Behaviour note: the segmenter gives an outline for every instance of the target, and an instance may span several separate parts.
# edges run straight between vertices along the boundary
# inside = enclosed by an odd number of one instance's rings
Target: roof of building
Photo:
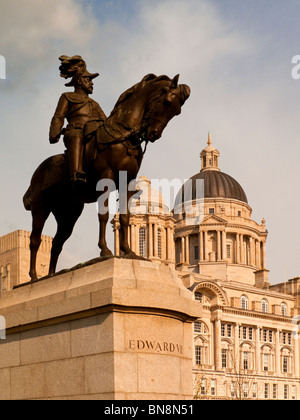
[[[197,186],[197,180],[203,180],[204,182],[204,198],[215,198],[235,199],[243,202],[248,203],[247,197],[242,187],[234,178],[227,174],[220,171],[218,164],[219,155],[220,155],[219,151],[212,146],[210,133],[208,139],[208,145],[200,154],[202,165],[200,172],[191,177],[183,186],[178,193],[175,202],[175,207],[186,201],[195,200],[203,197],[199,196],[199,192],[203,191],[200,181]]]

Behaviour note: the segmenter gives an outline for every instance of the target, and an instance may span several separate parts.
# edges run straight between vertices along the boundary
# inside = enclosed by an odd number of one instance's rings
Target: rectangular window
[[[146,232],[145,228],[140,228],[139,231],[139,255],[143,257],[146,257]]]
[[[253,340],[253,328],[251,327],[250,326],[248,330],[249,334],[249,340]]]
[[[286,373],[288,372],[288,356],[283,356],[283,372]]]
[[[292,400],[296,400],[296,391],[297,389],[295,385],[293,385],[292,388]]]
[[[252,392],[252,394],[253,398],[257,398],[257,383],[253,383]]]
[[[288,333],[284,332],[282,334],[282,342],[283,344],[287,344],[286,340],[287,341],[286,339],[287,337],[287,334]]]
[[[247,352],[243,352],[243,369],[247,370],[248,368],[249,370],[249,353]]]
[[[225,324],[222,323],[221,326],[221,336],[224,337],[225,337]]]
[[[264,371],[268,371],[269,369],[269,354],[263,354],[263,369]]]
[[[277,384],[273,384],[273,388],[271,389],[273,389],[273,393],[272,397],[273,399],[277,399]]]
[[[248,389],[249,387],[247,382],[246,381],[243,385],[243,394],[244,398],[248,398]]]
[[[195,348],[195,363],[196,365],[200,365],[201,363],[202,347],[196,345]]]
[[[199,333],[201,333],[201,324],[202,326],[201,322],[197,321],[194,323],[194,332]]]
[[[247,327],[244,326],[243,329],[243,338],[244,340],[247,339]]]
[[[236,393],[236,384],[233,380],[233,382],[231,382],[231,397],[235,397]]]
[[[273,331],[271,330],[269,330],[269,342],[271,343],[273,340]]]
[[[209,208],[209,214],[214,214],[214,208]]]
[[[284,399],[287,400],[288,398],[288,385],[284,385]]]
[[[222,349],[221,354],[222,363],[222,367],[225,368],[227,367],[227,349]]]
[[[230,244],[227,244],[226,249],[227,258],[230,258],[231,256],[231,248]]]
[[[265,383],[264,388],[264,398],[267,399],[269,398],[269,384],[267,383]]]
[[[201,394],[202,396],[206,394],[206,379],[202,379],[201,382]]]
[[[199,260],[199,246],[197,245],[195,246],[194,247],[194,258],[195,260]]]
[[[227,327],[227,337],[231,337],[232,328],[231,324],[228,324]]]
[[[267,330],[264,329],[263,332],[263,341],[266,342],[267,342]]]
[[[215,379],[211,379],[211,395],[214,396],[216,395],[216,381]]]

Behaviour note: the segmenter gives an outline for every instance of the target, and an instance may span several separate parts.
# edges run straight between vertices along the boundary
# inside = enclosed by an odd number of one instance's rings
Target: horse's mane
[[[165,75],[157,76],[151,73],[145,76],[144,76],[142,80],[130,88],[128,89],[123,93],[121,95],[117,101],[110,115],[111,116],[115,113],[117,112],[121,105],[123,105],[127,100],[131,98],[134,93],[140,89],[145,87],[147,84],[152,83],[156,83],[162,81],[167,81],[171,82],[171,79],[167,76]]]

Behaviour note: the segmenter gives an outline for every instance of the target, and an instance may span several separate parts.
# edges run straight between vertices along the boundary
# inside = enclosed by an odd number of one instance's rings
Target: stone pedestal
[[[27,285],[4,294],[0,302],[0,315],[6,317],[6,340],[0,340],[0,399],[192,399],[192,323],[199,315],[199,307],[192,299],[192,293],[185,288],[171,268],[145,261],[112,258]]]

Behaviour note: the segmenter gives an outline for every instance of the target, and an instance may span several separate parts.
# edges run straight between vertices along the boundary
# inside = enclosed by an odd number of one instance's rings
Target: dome
[[[197,174],[193,176],[185,183],[176,196],[174,208],[175,208],[185,202],[198,199],[213,198],[235,199],[248,204],[247,197],[242,187],[233,177],[220,171],[218,163],[220,154],[218,150],[212,146],[211,137],[209,132],[207,146],[200,154],[201,162],[202,164],[201,171]],[[197,180],[203,180],[203,183],[197,183]]]
[[[132,197],[131,202],[129,208],[131,214],[169,214],[169,209],[162,195],[159,191],[155,189],[151,186],[151,182],[148,178],[144,176],[140,176],[137,182],[137,193]]]
[[[196,192],[197,180],[204,180],[204,198],[214,198],[235,199],[243,202],[248,203],[247,197],[241,185],[231,176],[220,171],[212,170],[205,170],[193,176],[185,183],[176,196],[175,207],[183,203],[186,196],[190,200],[194,200],[201,197],[196,197]]]

